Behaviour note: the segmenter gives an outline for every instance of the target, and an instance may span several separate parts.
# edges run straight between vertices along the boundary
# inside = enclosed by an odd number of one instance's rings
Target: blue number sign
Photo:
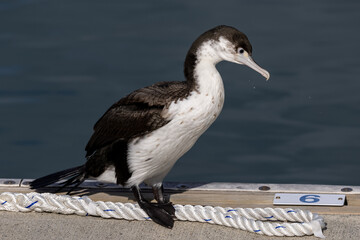
[[[345,202],[345,198],[346,196],[342,194],[330,194],[298,193],[276,193],[274,197],[273,205],[307,205],[318,206],[322,205],[333,206],[343,206]]]

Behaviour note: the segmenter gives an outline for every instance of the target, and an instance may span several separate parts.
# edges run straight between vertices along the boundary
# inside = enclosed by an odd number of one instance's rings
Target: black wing
[[[148,87],[137,90],[112,105],[98,121],[94,127],[94,132],[85,149],[87,152],[86,156],[93,154],[96,150],[106,146],[119,140],[127,141],[133,138],[145,135],[145,134],[163,126],[170,121],[162,117],[162,113],[165,107],[172,101],[186,97],[189,93],[189,88],[186,82],[161,82]]]

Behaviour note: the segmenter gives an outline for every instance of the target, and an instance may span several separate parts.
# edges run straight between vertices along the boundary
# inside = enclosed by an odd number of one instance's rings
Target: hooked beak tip
[[[270,73],[269,72],[265,70],[264,74],[262,75],[265,77],[266,81],[268,81],[270,77]]]
[[[249,56],[245,58],[245,60],[239,62],[242,64],[244,64],[251,68],[262,75],[264,78],[265,76],[266,81],[268,81],[270,77],[270,73],[266,70],[262,68]]]

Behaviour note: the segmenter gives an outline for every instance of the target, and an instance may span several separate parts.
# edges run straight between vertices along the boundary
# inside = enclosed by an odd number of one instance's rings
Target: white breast
[[[185,99],[171,103],[164,116],[171,121],[164,126],[143,137],[135,139],[129,143],[128,152],[128,163],[132,175],[127,184],[128,186],[137,185],[144,182],[150,185],[160,184],[177,160],[191,148],[200,136],[215,120],[220,113],[222,109],[224,101],[224,89],[222,80],[220,75],[216,69],[214,61],[207,61],[199,61],[195,69],[195,76],[197,81],[198,87]]]

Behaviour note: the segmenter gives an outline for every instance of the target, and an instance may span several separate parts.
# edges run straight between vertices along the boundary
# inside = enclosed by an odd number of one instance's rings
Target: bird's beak
[[[244,54],[238,54],[237,57],[236,61],[237,63],[245,65],[256,71],[266,78],[267,81],[270,77],[270,76],[269,72],[259,66],[252,58],[247,52],[242,53]]]

